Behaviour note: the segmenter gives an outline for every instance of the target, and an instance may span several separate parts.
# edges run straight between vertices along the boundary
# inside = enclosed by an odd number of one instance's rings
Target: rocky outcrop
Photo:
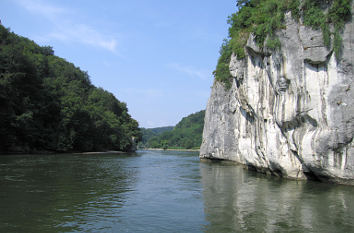
[[[306,179],[310,177],[327,181],[350,184],[354,184],[354,144],[353,140],[354,124],[354,89],[353,85],[354,25],[352,21],[346,25],[342,35],[343,41],[343,53],[340,60],[336,60],[332,48],[327,48],[324,44],[321,31],[315,31],[294,21],[289,12],[285,17],[285,28],[277,33],[282,48],[275,51],[262,50],[253,41],[251,36],[246,46],[246,59],[238,60],[233,54],[230,64],[230,72],[233,76],[232,87],[227,90],[221,83],[215,82],[207,107],[200,157],[204,158],[232,160],[263,172],[296,179]]]

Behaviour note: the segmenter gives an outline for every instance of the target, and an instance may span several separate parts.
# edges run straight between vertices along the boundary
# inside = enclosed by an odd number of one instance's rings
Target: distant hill
[[[160,127],[159,135],[154,136],[149,138],[148,139],[145,144],[145,147],[154,148],[163,148],[165,149],[169,148],[174,149],[186,149],[199,148],[202,141],[202,134],[204,125],[204,121],[205,111],[203,110],[185,117],[171,130],[167,130],[164,132],[162,132]],[[143,132],[143,139],[144,137],[144,130]],[[166,127],[169,129],[171,127]],[[150,129],[153,130],[157,129]]]
[[[141,131],[142,135],[141,142],[138,144],[142,147],[146,147],[147,142],[152,138],[160,135],[165,132],[173,130],[174,126],[166,126],[166,127],[148,128],[141,128]]]

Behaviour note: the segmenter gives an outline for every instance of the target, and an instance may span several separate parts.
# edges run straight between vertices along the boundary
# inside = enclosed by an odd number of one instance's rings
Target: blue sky
[[[228,31],[227,19],[236,9],[235,0],[132,0],[126,1],[118,0],[0,0],[0,17],[2,24],[18,34],[29,38],[41,45],[49,45],[53,47],[56,55],[64,58],[88,73],[93,84],[112,92],[119,100],[127,103],[130,115],[138,121],[140,126],[149,128],[162,126],[175,125],[183,117],[200,110],[205,109],[213,81],[212,72],[215,68],[219,53],[220,46]]]

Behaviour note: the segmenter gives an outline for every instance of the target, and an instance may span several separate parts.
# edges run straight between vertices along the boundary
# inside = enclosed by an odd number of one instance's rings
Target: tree
[[[0,152],[8,152],[12,151],[23,152],[28,152],[40,150],[61,151],[118,150],[128,151],[134,148],[135,140],[141,136],[137,121],[131,118],[126,105],[115,98],[114,95],[100,88],[94,87],[91,83],[88,74],[61,58],[55,56],[52,47],[48,46],[42,47],[27,39],[16,35],[0,25],[0,135]]]

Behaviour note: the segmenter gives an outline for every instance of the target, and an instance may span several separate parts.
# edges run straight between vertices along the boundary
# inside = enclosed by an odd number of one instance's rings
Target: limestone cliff
[[[354,25],[352,20],[346,24],[342,34],[343,44],[343,54],[337,62],[332,48],[325,48],[321,31],[315,31],[300,24],[293,20],[289,12],[285,17],[285,28],[277,32],[281,45],[280,49],[273,51],[261,50],[254,42],[251,35],[245,48],[246,58],[239,60],[233,55],[229,66],[233,79],[231,88],[226,90],[220,82],[214,83],[206,112],[202,146],[200,152],[200,157],[231,160],[255,168],[260,171],[290,178],[301,179],[306,179],[311,176],[322,180],[350,184],[354,184],[354,144],[353,140],[354,122],[354,90],[353,83]]]

